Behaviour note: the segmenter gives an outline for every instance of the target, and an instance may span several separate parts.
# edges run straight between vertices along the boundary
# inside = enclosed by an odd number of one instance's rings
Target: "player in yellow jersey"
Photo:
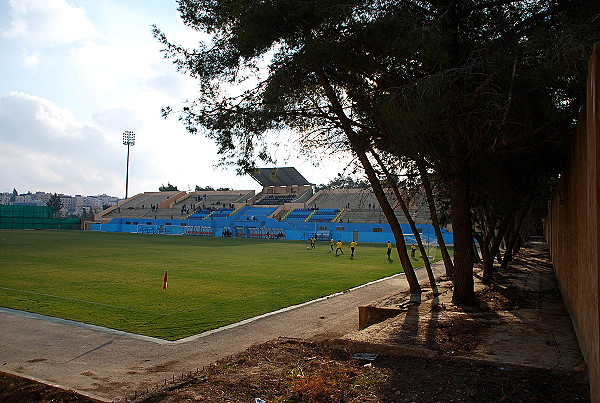
[[[391,242],[388,239],[387,246],[387,256],[389,261],[391,261],[391,254],[393,246]]]
[[[411,247],[411,258],[415,260],[417,260],[416,256],[415,255],[416,250],[417,252],[417,248],[415,244],[412,244]]]
[[[334,250],[334,248],[335,242],[333,238],[330,239],[330,244],[331,252],[335,251]]]
[[[358,244],[356,241],[352,241],[349,246],[350,246],[351,252],[351,257],[353,257],[354,256],[355,248]]]
[[[337,244],[336,242],[336,247],[335,256],[338,256],[338,250],[342,255],[343,253],[342,247],[343,245],[341,241],[342,240],[338,240]]]

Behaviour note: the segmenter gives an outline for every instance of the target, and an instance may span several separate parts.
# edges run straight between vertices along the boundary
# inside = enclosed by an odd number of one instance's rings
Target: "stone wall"
[[[587,363],[589,371],[592,402],[600,402],[600,304],[599,300],[600,278],[600,220],[599,209],[600,177],[600,42],[595,47],[589,65],[587,91],[587,106],[580,119],[576,134],[572,140],[567,168],[560,179],[552,201],[546,227],[546,236],[551,249],[552,258],[563,297],[571,316],[578,338],[582,353]]]

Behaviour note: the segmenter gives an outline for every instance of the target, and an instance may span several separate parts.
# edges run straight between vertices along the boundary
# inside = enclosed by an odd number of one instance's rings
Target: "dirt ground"
[[[252,347],[243,353],[173,379],[158,388],[136,392],[124,400],[139,402],[175,402],[190,401],[213,402],[424,402],[590,402],[589,388],[585,367],[577,364],[577,360],[567,361],[563,352],[561,364],[552,364],[554,358],[544,361],[544,355],[552,355],[561,339],[542,341],[542,349],[530,347],[525,341],[528,335],[522,334],[523,343],[511,343],[506,358],[493,349],[503,341],[493,334],[519,328],[519,324],[506,318],[522,317],[528,312],[545,307],[562,304],[552,273],[552,267],[546,250],[539,246],[524,250],[506,271],[497,274],[494,286],[476,286],[478,306],[465,310],[454,307],[449,300],[452,284],[441,278],[438,285],[441,296],[435,297],[426,291],[420,303],[410,302],[409,294],[398,294],[376,302],[377,306],[404,309],[404,314],[368,328],[349,337],[345,341],[280,339]],[[70,393],[27,382],[16,382],[0,378],[0,402],[49,402],[53,401],[80,402],[89,401]],[[351,339],[376,339],[386,328],[387,343],[408,348],[410,353],[381,354],[368,360],[347,343]],[[425,309],[437,319],[421,329],[424,315],[416,309]],[[541,363],[539,368],[517,364],[522,362]],[[543,276],[533,277],[531,270],[533,266]],[[498,341],[488,344],[492,336]],[[197,368],[191,361],[188,367]]]
[[[438,358],[428,359],[407,356],[403,357],[379,356],[372,362],[354,358],[344,351],[324,348],[318,343],[288,340],[272,342],[249,349],[243,354],[218,363],[190,377],[186,380],[147,394],[135,400],[139,402],[173,402],[192,401],[215,402],[254,402],[256,398],[271,402],[467,402],[589,402],[587,380],[583,373],[499,367],[481,363]]]
[[[443,278],[438,281],[439,296],[434,297],[430,292],[424,292],[421,300],[411,302],[408,295],[392,295],[380,301],[375,301],[373,305],[385,308],[394,308],[400,312],[397,316],[372,325],[360,331],[350,333],[339,338],[356,351],[357,346],[384,354],[408,354],[432,357],[443,356],[484,361],[503,366],[510,365],[523,367],[572,371],[584,370],[585,366],[570,319],[561,297],[545,243],[537,242],[524,249],[506,270],[495,274],[495,283],[488,287],[480,282],[480,270],[475,270],[475,285],[477,304],[471,307],[457,306],[452,303],[452,283]]]
[[[36,402],[45,403],[54,402],[77,403],[86,403],[92,401],[75,393],[28,380],[11,378],[0,376],[0,402],[9,403],[32,403]]]
[[[353,358],[351,354],[338,349],[332,350],[321,343],[296,340],[278,340],[251,348],[242,354],[219,362],[196,373],[187,374],[159,389],[130,396],[126,401],[145,402],[256,402],[256,398],[269,402],[387,402],[537,402],[589,402],[587,379],[584,372],[552,370],[537,370],[491,365],[473,361],[442,358],[431,358],[380,356],[372,361]],[[66,391],[27,381],[12,381],[0,378],[0,402],[90,402],[90,400]]]

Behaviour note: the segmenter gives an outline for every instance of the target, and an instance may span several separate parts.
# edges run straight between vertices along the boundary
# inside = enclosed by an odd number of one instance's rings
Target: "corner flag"
[[[163,290],[166,290],[168,286],[168,280],[167,282],[168,277],[167,272],[166,270],[164,275],[163,282]]]

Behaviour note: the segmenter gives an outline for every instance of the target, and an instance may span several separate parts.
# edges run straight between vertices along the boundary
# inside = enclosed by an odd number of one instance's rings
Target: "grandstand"
[[[196,213],[196,211],[206,212],[205,216],[212,215],[215,211],[226,209],[233,211],[236,204],[244,204],[255,195],[255,190],[230,190],[226,191],[199,191],[190,193],[178,191],[156,192],[146,192],[125,200],[101,213],[97,219],[103,220],[121,217],[131,218],[166,219],[184,219]],[[194,216],[198,218],[201,214]]]
[[[283,194],[279,195],[269,194],[254,202],[255,205],[279,205],[293,202],[297,198],[296,194]]]
[[[276,211],[277,207],[266,207],[248,206],[248,207],[240,209],[239,213],[236,217],[236,221],[263,221],[265,220]]]
[[[152,206],[158,206],[179,194],[181,192],[173,191],[168,192],[150,192],[139,194],[123,201],[99,214],[102,219],[109,219],[118,217],[139,218],[153,216],[152,211]]]
[[[305,203],[314,194],[313,185],[302,176],[295,168],[283,167],[279,168],[261,168],[256,170],[250,174],[263,188],[261,192],[252,200],[253,204],[259,206],[261,205],[274,206],[282,205],[288,203]]]
[[[341,208],[359,210],[370,210],[376,206],[378,207],[379,205],[376,198],[371,189],[357,188],[351,189],[326,189],[320,191],[313,197],[307,203],[309,207],[320,208],[337,209]],[[388,195],[388,199],[395,200],[395,198],[391,192]]]
[[[262,190],[257,194],[252,190],[200,191],[187,193],[183,191],[157,192],[143,193],[125,200],[96,216],[98,223],[89,227],[93,230],[148,233],[269,238],[306,239],[318,235],[319,240],[334,237],[343,241],[360,240],[366,242],[385,242],[392,237],[390,227],[371,189],[328,189],[314,193],[314,187],[294,168],[261,168],[250,175],[262,185]],[[429,212],[423,197],[418,196],[409,201],[409,208],[420,232],[424,234],[434,232],[430,224]],[[406,234],[411,232],[404,215],[396,204],[395,196],[390,191],[387,195]]]
[[[283,219],[283,220],[288,221],[301,221],[303,222],[308,220],[310,216],[314,213],[314,210],[303,208],[298,208],[300,209],[295,209],[287,212],[287,213]]]
[[[340,209],[311,209],[299,208],[287,212],[284,216],[282,221],[292,221],[315,222],[335,222],[338,216],[341,214],[342,210]]]
[[[200,208],[195,211],[195,212],[188,216],[188,219],[193,220],[200,220],[205,219],[213,214],[214,211]]]
[[[200,191],[191,193],[188,202],[192,202],[195,207],[199,208],[201,207],[206,209],[230,207],[232,205],[240,203],[245,203],[256,195],[254,190],[229,190],[227,191]]]

